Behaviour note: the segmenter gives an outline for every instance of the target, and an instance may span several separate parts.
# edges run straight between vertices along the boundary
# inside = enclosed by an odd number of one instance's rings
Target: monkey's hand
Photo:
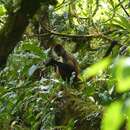
[[[43,62],[43,63],[47,68],[47,66],[51,66],[52,64],[52,66],[56,64],[57,61],[53,58],[52,58],[48,59],[48,60]]]

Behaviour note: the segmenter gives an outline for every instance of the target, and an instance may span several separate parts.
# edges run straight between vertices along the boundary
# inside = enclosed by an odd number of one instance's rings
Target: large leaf
[[[1,16],[5,15],[6,11],[5,7],[3,7],[5,6],[1,4],[0,7],[0,16]]]
[[[102,122],[101,130],[119,130],[120,127],[124,120],[123,114],[122,111],[122,103],[120,102],[115,102],[111,104],[107,109],[104,114]]]
[[[99,62],[84,70],[83,74],[80,76],[84,79],[86,79],[91,77],[101,72],[105,69],[106,69],[108,65],[109,65],[111,60],[109,58],[105,58],[107,59],[104,59]]]
[[[129,90],[130,90],[130,58],[123,58],[115,61],[116,63],[114,64],[116,64],[114,68],[114,75],[117,81],[117,91],[119,92],[123,92]]]
[[[116,19],[114,19],[113,24],[117,25],[123,28],[129,32],[130,32],[130,22],[129,21],[126,17],[120,16]]]

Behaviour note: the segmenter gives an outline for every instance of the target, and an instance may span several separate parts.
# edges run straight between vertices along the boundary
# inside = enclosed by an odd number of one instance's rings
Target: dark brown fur
[[[74,82],[75,81],[79,79],[78,77],[79,71],[79,67],[77,62],[76,59],[63,48],[62,45],[58,44],[54,46],[53,49],[54,51],[57,55],[58,56],[62,58],[62,62],[59,62],[53,59],[54,58],[49,59],[46,63],[46,66],[50,66],[50,65],[55,67],[56,68],[56,72],[58,72],[60,76],[61,76],[63,80],[68,81],[70,81],[71,77],[72,77],[72,78]],[[73,77],[71,76],[73,76],[75,77]]]
[[[77,60],[69,53],[64,49],[62,45],[58,44],[54,46],[54,50],[56,54],[60,57],[62,57],[62,59],[63,63],[67,64],[73,67],[76,73],[77,76],[79,73],[79,66]]]

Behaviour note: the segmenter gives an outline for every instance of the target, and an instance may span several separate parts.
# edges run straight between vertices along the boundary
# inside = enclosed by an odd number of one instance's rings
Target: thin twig
[[[118,1],[121,7],[129,18],[130,15],[129,14],[124,7],[121,1],[119,0]]]

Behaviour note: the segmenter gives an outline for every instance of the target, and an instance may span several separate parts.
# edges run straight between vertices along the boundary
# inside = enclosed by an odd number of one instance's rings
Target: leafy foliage
[[[56,1],[51,0],[46,2],[43,0],[44,4],[38,12],[30,22],[30,24],[24,34],[23,38],[19,44],[10,55],[6,66],[0,73],[0,129],[5,130],[12,129],[19,130],[28,130],[59,129],[72,130],[70,129],[86,130],[99,129],[100,122],[98,122],[101,118],[103,116],[101,123],[101,130],[118,130],[122,127],[128,130],[130,129],[130,81],[129,79],[130,75],[130,60],[129,58],[130,54],[129,43],[130,41],[129,36],[130,28],[129,13],[130,4],[129,0],[124,1],[116,0],[75,0],[77,1],[71,0]],[[55,74],[55,72],[51,67],[46,69],[44,63],[51,55],[51,49],[43,49],[44,44],[51,46],[56,43],[60,43],[70,52],[75,56],[80,65],[81,73],[79,76],[82,80],[81,89],[77,90],[76,87],[79,85],[73,86],[68,84]],[[10,12],[14,13],[19,10],[21,0],[11,0],[7,1],[1,0],[0,11],[0,19],[1,23],[0,27],[3,27]],[[103,59],[104,55],[113,39],[118,41],[118,45],[114,47],[109,57]],[[63,123],[56,127],[56,116],[61,114],[59,121]],[[43,12],[48,8],[47,14],[42,16]],[[96,113],[104,113],[103,115],[101,115]]]
[[[9,60],[8,65],[1,73],[1,93],[0,91],[1,99],[1,117],[7,117],[8,123],[13,123],[11,124],[14,125],[20,125],[20,124],[24,125],[26,126],[23,127],[29,126],[28,125],[32,127],[32,129],[36,129],[40,121],[44,122],[43,125],[45,127],[51,127],[51,121],[53,118],[52,114],[53,112],[53,102],[52,102],[54,94],[57,90],[58,84],[55,80],[46,78],[43,78],[39,81],[34,80],[31,74],[31,78],[28,73],[29,73],[29,70],[32,65],[32,63],[35,64],[39,64],[39,63],[47,58],[47,54],[43,52],[43,50],[39,48],[36,44],[36,41],[28,41],[24,43],[22,43],[17,49],[16,47],[15,52],[14,54],[10,56]],[[0,127],[2,128],[9,129],[5,127],[8,125],[4,122],[2,123],[6,125]],[[25,125],[23,122],[28,123]],[[52,83],[54,84],[49,84]]]

